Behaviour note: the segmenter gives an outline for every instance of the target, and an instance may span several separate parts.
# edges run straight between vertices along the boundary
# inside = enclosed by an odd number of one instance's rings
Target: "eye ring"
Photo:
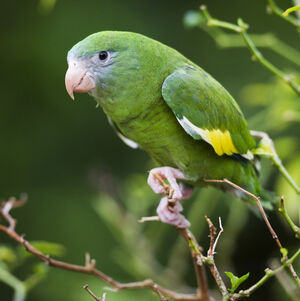
[[[108,51],[101,51],[100,53],[99,51],[98,57],[101,62],[103,62],[107,60],[108,60],[109,56],[109,55]]]

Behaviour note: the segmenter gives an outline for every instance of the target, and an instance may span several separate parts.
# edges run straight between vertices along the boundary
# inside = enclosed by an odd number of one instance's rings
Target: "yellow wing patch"
[[[200,135],[203,140],[212,145],[216,153],[220,156],[224,154],[231,155],[234,153],[239,153],[239,152],[234,145],[230,134],[228,130],[222,131],[218,129],[209,130],[207,129],[203,129],[196,126],[192,123],[185,117],[184,118],[184,115],[182,119],[177,118],[180,124],[182,125],[186,132],[193,136],[192,132],[191,131],[195,132],[199,135]]]
[[[203,139],[212,145],[216,153],[220,156],[224,154],[231,155],[234,153],[239,153],[235,146],[234,145],[231,137],[229,131],[227,131],[227,130],[223,132],[220,130],[213,130],[201,129],[201,135]]]

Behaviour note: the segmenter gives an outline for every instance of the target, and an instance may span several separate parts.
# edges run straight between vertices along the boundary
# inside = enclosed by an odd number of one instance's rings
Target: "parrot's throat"
[[[142,115],[146,112],[150,110],[156,103],[159,98],[159,96],[154,93],[147,93],[147,88],[143,89],[139,87],[129,88],[122,84],[118,85],[111,85],[107,83],[102,82],[101,86],[90,93],[95,99],[98,105],[100,105],[104,111],[114,122],[119,123],[126,123],[132,120],[138,119]],[[114,88],[110,88],[113,86]]]

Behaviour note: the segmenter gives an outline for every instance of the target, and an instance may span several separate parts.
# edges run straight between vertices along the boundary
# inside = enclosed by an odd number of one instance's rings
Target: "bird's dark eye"
[[[108,52],[106,51],[103,51],[99,52],[99,60],[101,61],[105,61],[108,57]]]

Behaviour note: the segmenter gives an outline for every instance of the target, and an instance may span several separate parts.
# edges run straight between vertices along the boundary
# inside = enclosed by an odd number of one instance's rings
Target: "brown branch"
[[[271,225],[263,208],[260,201],[260,198],[246,190],[232,182],[225,178],[226,179],[220,180],[205,179],[205,182],[224,183],[225,183],[244,193],[253,198],[256,202],[258,206],[264,220],[272,236],[280,250],[280,252],[283,248],[278,236],[275,231]],[[292,264],[288,263],[290,264],[287,265],[290,271],[298,286],[300,287],[300,280],[294,269]],[[287,255],[284,255],[283,258],[286,263],[289,259]]]
[[[168,301],[168,299],[166,299],[164,295],[158,290],[155,288],[154,289],[154,290],[157,294],[161,301]]]
[[[18,200],[14,197],[8,198],[10,199],[6,202],[3,202],[2,207],[2,211],[1,213],[5,219],[6,219],[9,224],[9,229],[14,229],[16,225],[16,220],[11,217],[9,213],[12,208],[15,208],[20,207],[24,205],[27,199],[27,195],[26,194],[22,194],[20,197],[20,199]]]
[[[90,295],[97,301],[105,301],[106,299],[106,293],[103,293],[103,294],[102,298],[98,298],[88,287],[88,285],[85,285],[83,288],[87,291],[89,295]]]
[[[209,238],[210,236],[210,246],[207,253],[207,257],[205,261],[208,265],[212,274],[215,279],[216,282],[223,297],[228,297],[228,299],[230,295],[222,278],[216,266],[214,259],[215,251],[219,238],[223,231],[222,223],[220,217],[219,219],[220,230],[217,236],[217,230],[216,228],[211,221],[206,215],[205,218],[208,224],[210,233]]]
[[[188,244],[193,261],[194,268],[197,282],[197,296],[201,299],[206,300],[210,300],[205,270],[205,268],[202,262],[202,249],[193,235],[187,228],[180,228],[175,226],[181,236],[185,239]],[[173,188],[169,184],[165,183],[164,179],[158,174],[154,174],[154,177],[159,181],[161,185],[164,189],[167,197],[172,199],[172,196],[174,192]],[[148,221],[159,220],[159,217],[145,217],[140,220],[140,222]]]
[[[205,258],[202,253],[202,249],[193,235],[188,229],[184,228],[179,228],[175,227],[178,231],[181,236],[185,239],[189,247],[190,251],[193,261],[196,277],[197,283],[197,295],[199,299],[204,300],[210,300],[207,283],[206,275],[204,266],[201,258]],[[138,221],[142,223],[148,221],[159,221],[159,216],[152,216],[150,217],[143,217]]]
[[[113,287],[118,291],[124,289],[141,289],[146,288],[150,289],[154,292],[159,293],[174,300],[191,301],[208,301],[209,298],[195,294],[181,294],[163,287],[154,282],[153,280],[149,279],[137,282],[123,283],[118,282],[96,268],[96,262],[93,258],[91,261],[89,254],[86,254],[86,261],[84,266],[66,263],[62,261],[56,260],[47,255],[43,254],[34,247],[29,241],[25,240],[23,235],[19,235],[15,230],[16,221],[12,217],[10,214],[10,210],[20,205],[21,200],[17,202],[15,199],[11,199],[3,204],[0,213],[10,225],[8,227],[0,224],[0,231],[4,232],[14,240],[21,245],[23,245],[26,250],[50,266],[62,269],[91,275],[102,280]]]
[[[203,265],[202,259],[203,255],[202,254],[202,249],[193,235],[188,229],[177,228],[178,232],[181,234],[188,244],[193,261],[196,277],[197,278],[198,294],[204,300],[210,300],[208,289],[206,276],[204,264]]]

